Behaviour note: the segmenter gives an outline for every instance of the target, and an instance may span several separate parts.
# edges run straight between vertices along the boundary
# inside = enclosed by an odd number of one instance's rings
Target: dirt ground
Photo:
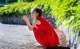
[[[21,25],[16,25],[2,24],[0,22],[0,49],[44,49],[42,47],[38,47],[34,45],[36,42],[37,44],[37,42],[34,37],[33,31],[29,31],[27,26]]]

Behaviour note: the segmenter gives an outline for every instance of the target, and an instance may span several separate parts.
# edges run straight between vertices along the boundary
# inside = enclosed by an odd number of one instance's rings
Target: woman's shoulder
[[[37,20],[43,23],[48,23],[48,20],[47,22],[46,18],[42,17],[38,17]]]
[[[41,24],[41,21],[39,20],[35,20],[34,23],[37,24]]]

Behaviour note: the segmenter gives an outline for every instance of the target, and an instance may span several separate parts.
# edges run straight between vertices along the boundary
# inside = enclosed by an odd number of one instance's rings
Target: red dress
[[[36,24],[36,27],[33,28],[34,35],[36,39],[42,46],[47,47],[52,47],[56,46],[60,44],[59,41],[58,35],[56,33],[54,29],[49,23],[48,21],[47,21],[43,18],[40,17],[36,19],[38,20],[42,23],[40,24]]]

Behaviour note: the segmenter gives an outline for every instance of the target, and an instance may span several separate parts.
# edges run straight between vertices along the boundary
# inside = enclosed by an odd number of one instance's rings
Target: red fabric
[[[60,44],[59,41],[58,35],[56,33],[54,29],[49,23],[48,21],[47,21],[43,18],[37,18],[37,20],[41,21],[41,24],[37,24],[36,27],[33,28],[34,35],[36,39],[42,46],[47,47],[52,47],[56,46]]]

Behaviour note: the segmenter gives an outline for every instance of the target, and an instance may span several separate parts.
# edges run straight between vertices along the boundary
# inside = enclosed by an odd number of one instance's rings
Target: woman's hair
[[[42,10],[38,8],[33,8],[31,11],[32,14],[34,11],[39,15],[36,17],[41,17],[42,15]]]

